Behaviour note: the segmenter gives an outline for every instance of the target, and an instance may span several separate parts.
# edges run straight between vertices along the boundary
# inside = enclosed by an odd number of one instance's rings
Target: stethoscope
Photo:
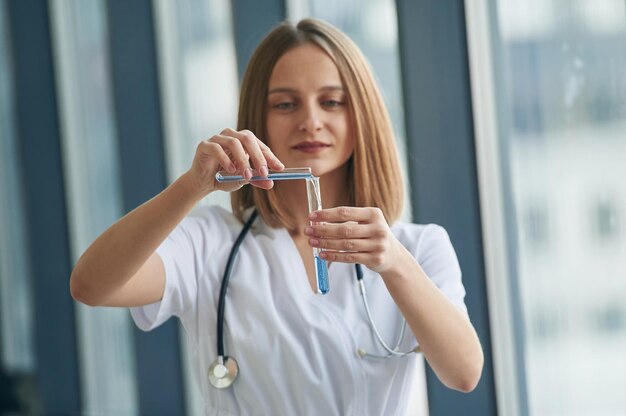
[[[242,242],[258,215],[258,211],[254,210],[239,234],[230,252],[223,277],[219,297],[217,323],[217,341],[218,357],[209,367],[208,375],[211,385],[219,389],[230,387],[237,377],[239,370],[236,360],[232,357],[225,355],[223,339],[224,331],[224,316],[226,293],[234,261]],[[368,352],[359,347],[356,352],[361,358],[366,357],[378,359],[387,359],[393,357],[404,357],[421,351],[419,345],[411,350],[403,352],[398,350],[406,329],[407,323],[403,319],[403,325],[394,347],[392,348],[383,340],[373,321],[367,299],[365,286],[363,282],[363,272],[361,264],[355,264],[356,276],[364,306],[370,326],[379,343],[386,350],[386,355],[379,355]]]

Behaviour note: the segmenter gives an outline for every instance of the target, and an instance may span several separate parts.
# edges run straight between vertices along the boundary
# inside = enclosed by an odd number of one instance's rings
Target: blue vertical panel
[[[233,0],[232,2],[237,58],[237,63],[241,80],[248,62],[252,54],[264,36],[276,25],[286,18],[285,0],[266,0],[262,1],[252,0]]]
[[[470,316],[479,336],[485,355],[485,365],[481,380],[476,390],[469,394],[458,393],[443,386],[429,368],[427,376],[430,411],[431,416],[456,414],[479,415],[496,415],[496,406],[481,231],[481,226],[473,130],[470,86],[463,2],[397,0],[400,38],[401,62],[404,84],[410,173],[412,186],[412,205],[416,222],[425,223],[433,222],[441,224],[448,230],[458,255],[467,292],[466,302]]]
[[[160,192],[167,185],[165,167],[163,137],[161,120],[152,5],[150,0],[112,0],[107,2],[109,25],[111,69],[115,110],[119,143],[124,205],[125,211],[129,211]],[[135,328],[135,342],[139,397],[140,414],[161,415],[179,415],[185,413],[185,402],[178,329],[175,320],[171,320],[148,334]]]
[[[80,403],[76,339],[74,323],[74,305],[69,293],[69,280],[71,265],[66,213],[60,138],[51,49],[48,8],[45,0],[20,1],[14,0],[7,3],[13,54],[16,128],[21,176],[23,180],[28,247],[33,280],[34,324],[36,378],[39,414],[80,414]]]

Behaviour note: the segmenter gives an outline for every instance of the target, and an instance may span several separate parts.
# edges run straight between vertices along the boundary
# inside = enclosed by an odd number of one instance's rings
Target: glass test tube
[[[320,191],[319,178],[312,175],[311,168],[286,168],[281,171],[274,171],[270,170],[267,176],[260,176],[256,170],[252,170],[253,176],[247,181],[268,180],[286,180],[305,179],[307,190],[309,213],[322,208]],[[327,262],[319,257],[321,249],[313,248],[316,275],[317,291],[318,294],[325,294],[329,292],[329,286]],[[245,180],[243,176],[239,174],[231,174],[225,171],[221,171],[215,174],[217,182],[232,182]],[[313,225],[314,221],[309,223]]]
[[[281,171],[277,171],[269,170],[268,176],[263,176],[259,175],[256,169],[252,169],[252,177],[247,181],[269,180],[281,180],[308,179],[313,177],[310,166],[305,168],[286,168]],[[220,171],[215,174],[217,182],[228,182],[241,181],[246,179],[240,174],[231,174],[226,171]]]
[[[319,258],[320,249],[315,247],[313,250],[315,265],[317,289],[317,294],[327,294],[329,290],[328,270],[326,260]],[[308,202],[309,208],[309,213],[322,209],[319,179],[318,177],[313,176],[306,180]],[[317,223],[311,221],[310,224],[312,225]]]

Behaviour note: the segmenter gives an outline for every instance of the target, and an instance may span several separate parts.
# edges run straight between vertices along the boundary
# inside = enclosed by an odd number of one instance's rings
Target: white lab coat
[[[242,244],[230,278],[225,313],[225,352],[239,363],[239,376],[231,388],[220,390],[211,387],[207,376],[209,367],[217,355],[216,328],[218,295],[226,262],[233,244],[242,227],[231,213],[219,207],[202,207],[185,219],[157,250],[165,265],[166,287],[161,302],[131,309],[133,319],[142,330],[152,330],[173,315],[180,318],[188,336],[196,363],[195,374],[205,401],[205,414],[210,415],[392,415],[403,414],[414,382],[418,380],[416,356],[382,360],[360,357],[355,353],[358,347],[377,354],[385,354],[372,333],[359,294],[354,265],[333,262],[329,269],[330,293],[324,296],[313,294],[298,249],[285,229],[272,229],[259,218]],[[457,259],[447,234],[441,226],[397,223],[392,228],[394,235],[416,258],[429,277],[458,308],[466,313],[464,302],[465,292]],[[388,344],[394,344],[401,328],[402,317],[379,275],[363,267],[371,313],[381,334]],[[400,350],[409,350],[417,344],[408,326]]]

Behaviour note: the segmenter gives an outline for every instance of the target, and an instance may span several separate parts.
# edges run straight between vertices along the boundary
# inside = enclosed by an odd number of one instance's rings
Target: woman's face
[[[287,51],[277,62],[270,77],[267,100],[268,110],[267,120],[268,144],[276,156],[288,167],[311,167],[314,175],[321,176],[345,166],[353,152],[354,144],[350,123],[347,98],[338,69],[329,56],[320,48],[312,44],[306,44]]]

